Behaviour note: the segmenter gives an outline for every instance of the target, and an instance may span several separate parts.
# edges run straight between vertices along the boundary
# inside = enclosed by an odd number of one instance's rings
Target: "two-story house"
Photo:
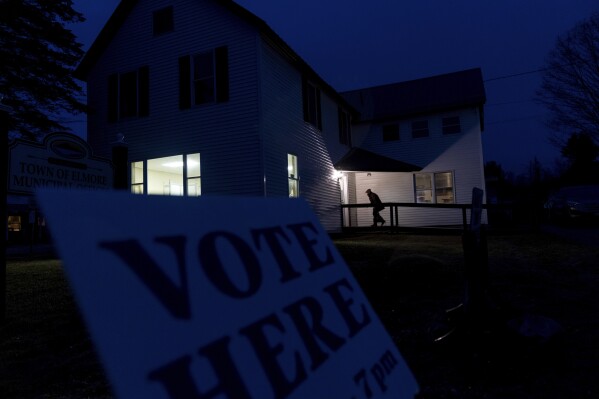
[[[345,153],[349,148],[349,122],[355,111],[338,93],[325,82],[274,32],[260,19],[231,0],[123,0],[119,5],[77,68],[75,75],[87,83],[88,107],[88,141],[98,156],[109,156],[117,135],[123,135],[129,150],[131,190],[140,194],[181,195],[302,196],[311,204],[326,229],[339,230],[339,188],[333,176],[335,171],[329,153]]]
[[[122,0],[76,70],[76,76],[87,83],[88,107],[88,141],[96,155],[109,157],[113,144],[121,134],[128,146],[130,184],[132,192],[145,195],[219,195],[303,197],[309,202],[327,230],[339,230],[343,224],[338,204],[368,202],[361,196],[367,187],[379,192],[383,201],[470,202],[466,192],[483,184],[480,139],[484,93],[473,102],[447,104],[453,95],[467,97],[469,92],[460,84],[448,85],[445,78],[424,79],[430,84],[407,90],[413,84],[409,82],[339,94],[293,51],[265,22],[231,0]],[[404,221],[415,225],[447,224],[451,221],[432,213],[423,218],[415,214]],[[384,158],[385,169],[356,169],[356,151],[361,158],[375,156],[378,166]],[[421,104],[417,109],[405,108],[410,105]]]

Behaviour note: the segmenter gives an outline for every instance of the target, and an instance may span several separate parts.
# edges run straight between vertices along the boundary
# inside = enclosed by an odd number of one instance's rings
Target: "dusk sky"
[[[560,157],[559,150],[548,142],[551,130],[545,124],[548,117],[546,110],[534,102],[535,91],[539,88],[541,78],[540,69],[558,37],[595,12],[599,12],[598,0],[510,0],[498,1],[464,0],[453,1],[429,0],[406,2],[394,0],[361,1],[357,0],[237,0],[236,2],[262,19],[306,61],[326,81],[339,92],[414,79],[478,67],[482,69],[487,97],[483,143],[485,161],[497,161],[507,172],[525,173],[532,158],[536,158],[548,167],[553,167],[554,160]],[[87,50],[117,5],[120,0],[74,0],[74,8],[86,16],[87,21],[71,27]],[[82,124],[72,124],[77,133],[84,135],[85,128]]]

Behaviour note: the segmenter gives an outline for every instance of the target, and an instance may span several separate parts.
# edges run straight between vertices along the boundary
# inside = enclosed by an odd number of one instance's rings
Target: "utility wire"
[[[507,75],[490,78],[483,81],[485,82],[505,79],[526,75],[541,72],[547,70],[547,68],[540,68],[542,69],[538,69],[524,72]]]

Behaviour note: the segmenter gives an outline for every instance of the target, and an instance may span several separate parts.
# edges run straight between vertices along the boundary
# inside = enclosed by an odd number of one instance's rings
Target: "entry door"
[[[341,204],[349,204],[348,183],[348,177],[345,173],[340,176],[339,181],[341,200]],[[350,208],[343,208],[343,227],[350,227]]]

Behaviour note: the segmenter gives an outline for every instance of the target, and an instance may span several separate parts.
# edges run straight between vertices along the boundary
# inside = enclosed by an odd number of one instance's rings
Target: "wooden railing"
[[[468,225],[467,210],[472,208],[472,204],[439,204],[417,203],[405,203],[387,202],[382,204],[389,210],[390,214],[389,227],[393,229],[399,228],[399,208],[412,208],[445,209],[457,209],[461,210],[462,218],[462,226],[463,230],[466,230]],[[372,204],[368,203],[364,203],[362,204],[344,204],[340,205],[341,209],[341,220],[343,228],[360,227],[358,226],[352,226],[352,219],[350,214],[349,221],[349,225],[345,226],[344,209],[365,208],[372,208]],[[483,204],[481,208],[486,209],[498,207],[498,205],[493,205]]]

